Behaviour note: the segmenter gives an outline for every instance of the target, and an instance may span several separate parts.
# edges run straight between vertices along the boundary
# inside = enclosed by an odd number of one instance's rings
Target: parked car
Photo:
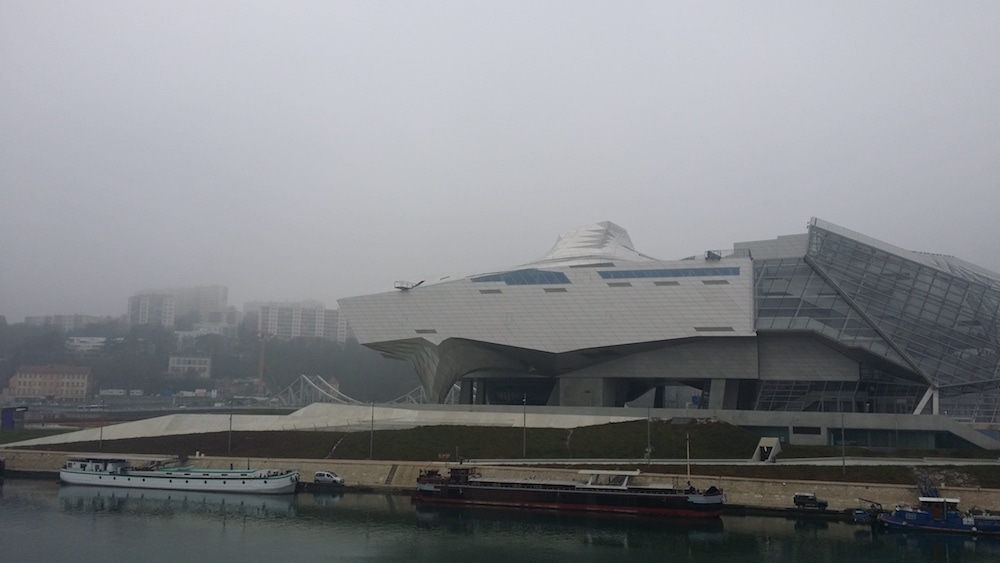
[[[331,471],[317,471],[314,476],[314,484],[327,485],[344,485],[344,480],[342,477]]]
[[[798,508],[823,510],[827,509],[828,501],[817,498],[815,494],[811,493],[795,493],[793,499],[794,505]]]

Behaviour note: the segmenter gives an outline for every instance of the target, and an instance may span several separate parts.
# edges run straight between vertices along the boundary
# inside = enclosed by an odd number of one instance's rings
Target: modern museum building
[[[460,403],[487,405],[546,405],[553,408],[642,407],[698,410],[799,443],[836,443],[848,427],[847,442],[894,446],[941,447],[971,443],[995,448],[1000,414],[1000,274],[950,256],[905,250],[818,219],[812,219],[806,232],[767,240],[735,243],[732,249],[707,251],[681,260],[659,260],[636,251],[625,229],[607,221],[562,234],[544,258],[513,268],[462,277],[396,283],[394,291],[339,300],[340,308],[360,344],[413,364],[429,402],[443,402],[456,388]]]

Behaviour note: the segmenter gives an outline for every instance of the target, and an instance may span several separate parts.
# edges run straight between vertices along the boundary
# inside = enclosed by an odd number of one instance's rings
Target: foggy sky
[[[134,291],[149,288],[219,284],[229,286],[229,301],[318,299],[335,308],[337,298],[391,290],[393,281],[480,273],[529,262],[544,255],[563,231],[608,219],[626,228],[640,253],[671,260],[747,241],[803,232],[813,215],[907,249],[954,255],[996,271],[1000,264],[1000,1],[733,2],[433,1],[410,2],[94,1],[0,0],[0,312],[10,323],[41,314],[121,315]]]

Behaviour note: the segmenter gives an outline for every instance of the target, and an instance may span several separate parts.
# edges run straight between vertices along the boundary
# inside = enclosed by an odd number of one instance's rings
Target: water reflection
[[[313,504],[316,506],[325,507],[331,506],[336,503],[341,501],[344,497],[344,493],[340,492],[338,493],[315,493],[311,494]],[[303,495],[299,498],[303,499],[307,496]]]
[[[829,522],[822,519],[797,519],[795,521],[794,528],[796,532],[808,534],[830,529],[829,528]]]
[[[225,559],[301,561],[333,560],[412,561],[612,561],[747,561],[751,562],[818,561],[1000,561],[1000,539],[873,532],[869,527],[834,521],[728,516],[712,521],[653,519],[457,507],[416,507],[403,495],[337,493],[267,496],[70,486],[8,479],[0,495],[0,552],[4,561],[37,560],[37,546],[47,542],[55,560],[78,560],[79,553],[94,553],[93,559],[126,560],[162,553],[160,560]]]
[[[522,535],[526,533],[540,533],[550,535],[573,534],[584,538],[587,543],[624,546],[645,543],[654,538],[658,541],[682,539],[692,542],[722,541],[726,538],[722,519],[699,520],[695,519],[644,518],[606,515],[459,507],[417,505],[415,509],[418,526],[429,529],[443,530],[453,534],[471,535],[484,533]]]
[[[187,512],[207,514],[237,515],[261,518],[295,517],[297,510],[295,494],[281,495],[259,495],[227,493],[177,491],[83,486],[79,485],[67,485],[59,488],[58,497],[66,511],[90,512],[168,514],[175,512]]]
[[[962,556],[976,556],[978,561],[990,560],[995,561],[1000,561],[1000,538],[952,534],[937,534],[891,532],[871,534],[871,541],[873,545],[885,544],[898,551],[926,554],[927,559],[937,561],[961,561]]]
[[[656,553],[662,550],[684,553],[703,553],[702,549],[710,544],[722,544],[727,539],[722,519],[707,520],[653,519],[595,515],[447,507],[417,507],[417,518],[420,526],[425,529],[474,538],[488,537],[493,542],[525,545],[530,544],[541,550],[562,542],[569,546],[576,545],[586,553],[625,554],[635,555]]]

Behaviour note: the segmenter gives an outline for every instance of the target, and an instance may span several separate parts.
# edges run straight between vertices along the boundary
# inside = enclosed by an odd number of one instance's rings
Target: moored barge
[[[641,516],[662,516],[692,518],[716,518],[721,515],[724,502],[724,491],[713,486],[703,492],[690,487],[681,489],[666,485],[637,485],[632,482],[641,472],[635,471],[583,470],[578,473],[586,477],[586,482],[527,479],[482,478],[473,467],[452,467],[447,477],[436,470],[423,470],[417,480],[417,488],[412,494],[412,500],[417,503],[575,511],[622,514]]]
[[[107,457],[90,455],[86,456],[70,456],[60,471],[60,479],[64,484],[145,489],[162,489],[188,491],[233,492],[259,494],[286,494],[295,492],[299,477],[298,471],[277,469],[234,469],[224,470],[195,468],[188,466],[164,467],[152,462],[149,467],[135,468],[127,458],[111,456]]]

